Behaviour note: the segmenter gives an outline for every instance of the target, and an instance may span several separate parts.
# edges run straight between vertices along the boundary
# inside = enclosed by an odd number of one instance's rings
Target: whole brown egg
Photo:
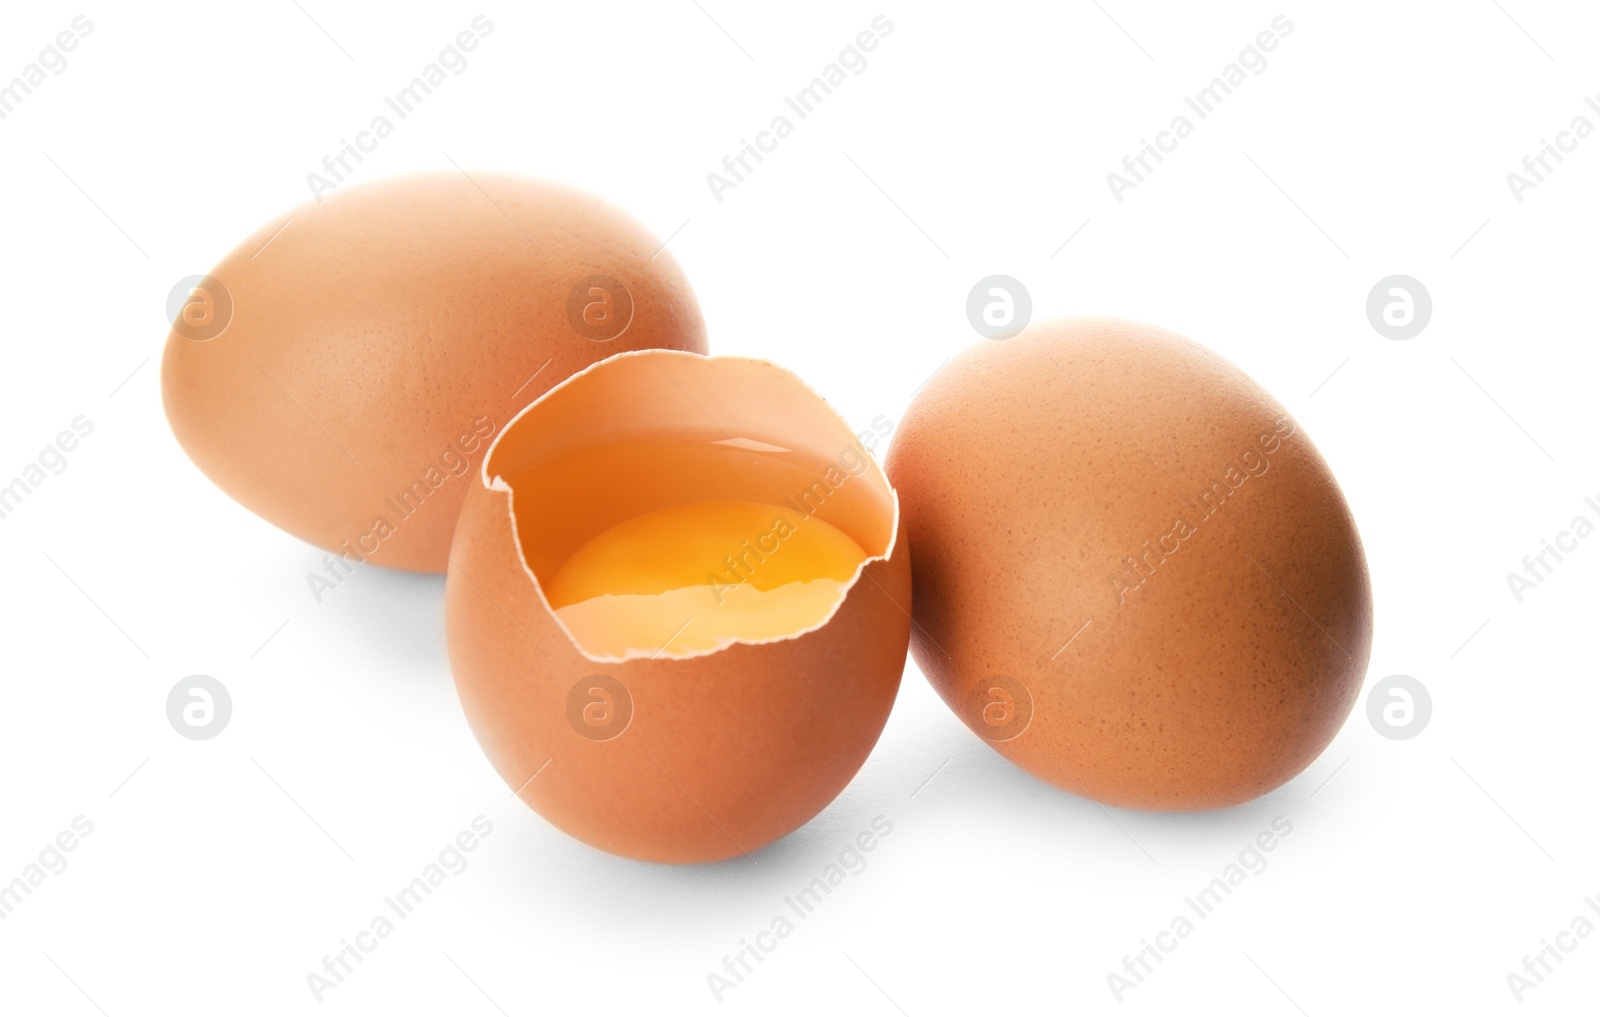
[[[1204,347],[1157,327],[1114,319],[1086,318],[1034,324],[1014,339],[983,341],[956,358],[923,387],[898,428],[886,465],[901,498],[912,554],[915,658],[940,695],[967,725],[1012,761],[1046,782],[1102,802],[1146,809],[1187,810],[1223,807],[1257,797],[1297,775],[1327,746],[1353,707],[1367,667],[1373,624],[1369,577],[1357,527],[1329,467],[1287,411],[1240,370]]]
[[[245,507],[296,536],[345,557],[409,570],[443,572],[457,513],[488,443],[516,412],[574,372],[617,352],[657,347],[705,353],[704,323],[688,283],[670,253],[640,224],[590,195],[534,180],[463,172],[409,177],[343,189],[270,221],[190,287],[177,313],[163,359],[163,393],[168,419],[182,447],[207,476]]]

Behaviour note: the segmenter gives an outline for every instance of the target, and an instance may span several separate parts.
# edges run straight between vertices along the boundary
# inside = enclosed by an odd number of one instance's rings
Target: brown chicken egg
[[[452,173],[398,179],[345,189],[291,211],[262,227],[181,296],[162,365],[164,402],[172,429],[188,455],[219,487],[262,518],[345,559],[421,571],[443,571],[457,513],[488,443],[516,412],[565,377],[616,352],[656,347],[705,353],[704,324],[689,285],[671,255],[640,224],[592,197],[554,185],[506,177]]]
[[[446,596],[449,651],[457,690],[471,727],[501,778],[544,818],[583,842],[617,854],[661,862],[704,862],[749,854],[807,822],[836,796],[861,766],[884,726],[904,668],[910,625],[910,574],[895,492],[862,441],[822,399],[786,370],[763,361],[644,351],[617,355],[577,374],[522,411],[495,440],[465,499],[451,554]]]
[[[1299,773],[1328,745],[1357,699],[1369,658],[1373,614],[1368,573],[1355,521],[1329,469],[1297,422],[1248,376],[1209,350],[1166,330],[1125,320],[1090,318],[1035,324],[1014,339],[979,343],[955,359],[924,386],[898,428],[886,466],[902,500],[914,575],[913,655],[940,695],[967,725],[1006,757],[1042,780],[1105,803],[1147,809],[1192,810],[1229,806],[1264,794]]]

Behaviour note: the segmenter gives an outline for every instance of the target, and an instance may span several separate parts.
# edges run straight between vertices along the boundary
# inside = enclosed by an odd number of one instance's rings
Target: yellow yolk
[[[630,651],[646,654],[710,651],[735,641],[778,638],[809,629],[827,618],[865,553],[850,536],[817,517],[762,502],[722,501],[681,505],[642,514],[602,532],[577,549],[549,581],[545,596],[578,644],[594,656],[623,657]]]

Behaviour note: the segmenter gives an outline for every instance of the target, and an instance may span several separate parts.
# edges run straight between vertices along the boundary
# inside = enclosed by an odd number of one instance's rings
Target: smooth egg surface
[[[1088,318],[1036,323],[1014,339],[982,342],[951,361],[920,392],[898,428],[886,465],[901,498],[912,551],[915,659],[946,703],[998,751],[1042,780],[1102,802],[1148,809],[1191,810],[1228,806],[1259,796],[1297,775],[1330,743],[1357,699],[1369,658],[1373,621],[1368,570],[1354,519],[1325,461],[1286,410],[1239,369],[1200,345],[1158,327],[1114,319]]]
[[[571,374],[619,351],[661,348],[705,353],[704,326],[695,298],[670,252],[640,224],[591,196],[555,185],[489,174],[448,173],[346,187],[264,225],[193,286],[177,317],[163,357],[163,393],[168,419],[182,447],[207,476],[245,507],[289,532],[345,558],[418,571],[443,572],[457,513],[490,440],[522,408]]]

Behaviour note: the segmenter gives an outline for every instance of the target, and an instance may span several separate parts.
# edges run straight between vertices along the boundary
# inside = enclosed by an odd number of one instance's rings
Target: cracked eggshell
[[[498,438],[467,495],[453,541],[446,596],[448,644],[457,690],[470,726],[497,773],[541,816],[575,838],[611,853],[656,862],[696,863],[747,855],[803,825],[833,800],[863,764],[887,721],[904,668],[910,627],[910,572],[897,498],[882,471],[841,418],[793,374],[767,362],[738,358],[645,352],[619,355],[580,373],[525,410]],[[690,656],[600,660],[581,652],[550,610],[521,546],[541,537],[517,532],[512,477],[525,465],[579,444],[631,433],[703,429],[709,416],[725,434],[830,459],[853,447],[869,467],[837,488],[827,504],[871,515],[861,545],[868,553],[829,619],[802,634]],[[603,699],[619,727],[595,732],[575,710]],[[699,500],[679,490],[676,501]]]
[[[706,352],[703,320],[689,285],[672,256],[637,222],[593,197],[555,185],[503,176],[449,172],[347,187],[266,224],[218,264],[200,284],[169,337],[162,365],[163,399],[173,432],[191,459],[225,492],[268,521],[326,550],[406,570],[442,572],[458,510],[490,439],[526,403],[571,374],[619,351],[653,347]]]
[[[1329,745],[1357,699],[1369,658],[1373,621],[1369,576],[1355,521],[1326,463],[1283,407],[1234,365],[1187,339],[1150,325],[1090,317],[1035,324],[1013,340],[980,342],[928,381],[898,427],[886,467],[900,493],[914,556],[914,658],[948,705],[999,752],[1040,779],[1105,803],[1148,809],[1190,810],[1230,806],[1266,793],[1299,773]]]

